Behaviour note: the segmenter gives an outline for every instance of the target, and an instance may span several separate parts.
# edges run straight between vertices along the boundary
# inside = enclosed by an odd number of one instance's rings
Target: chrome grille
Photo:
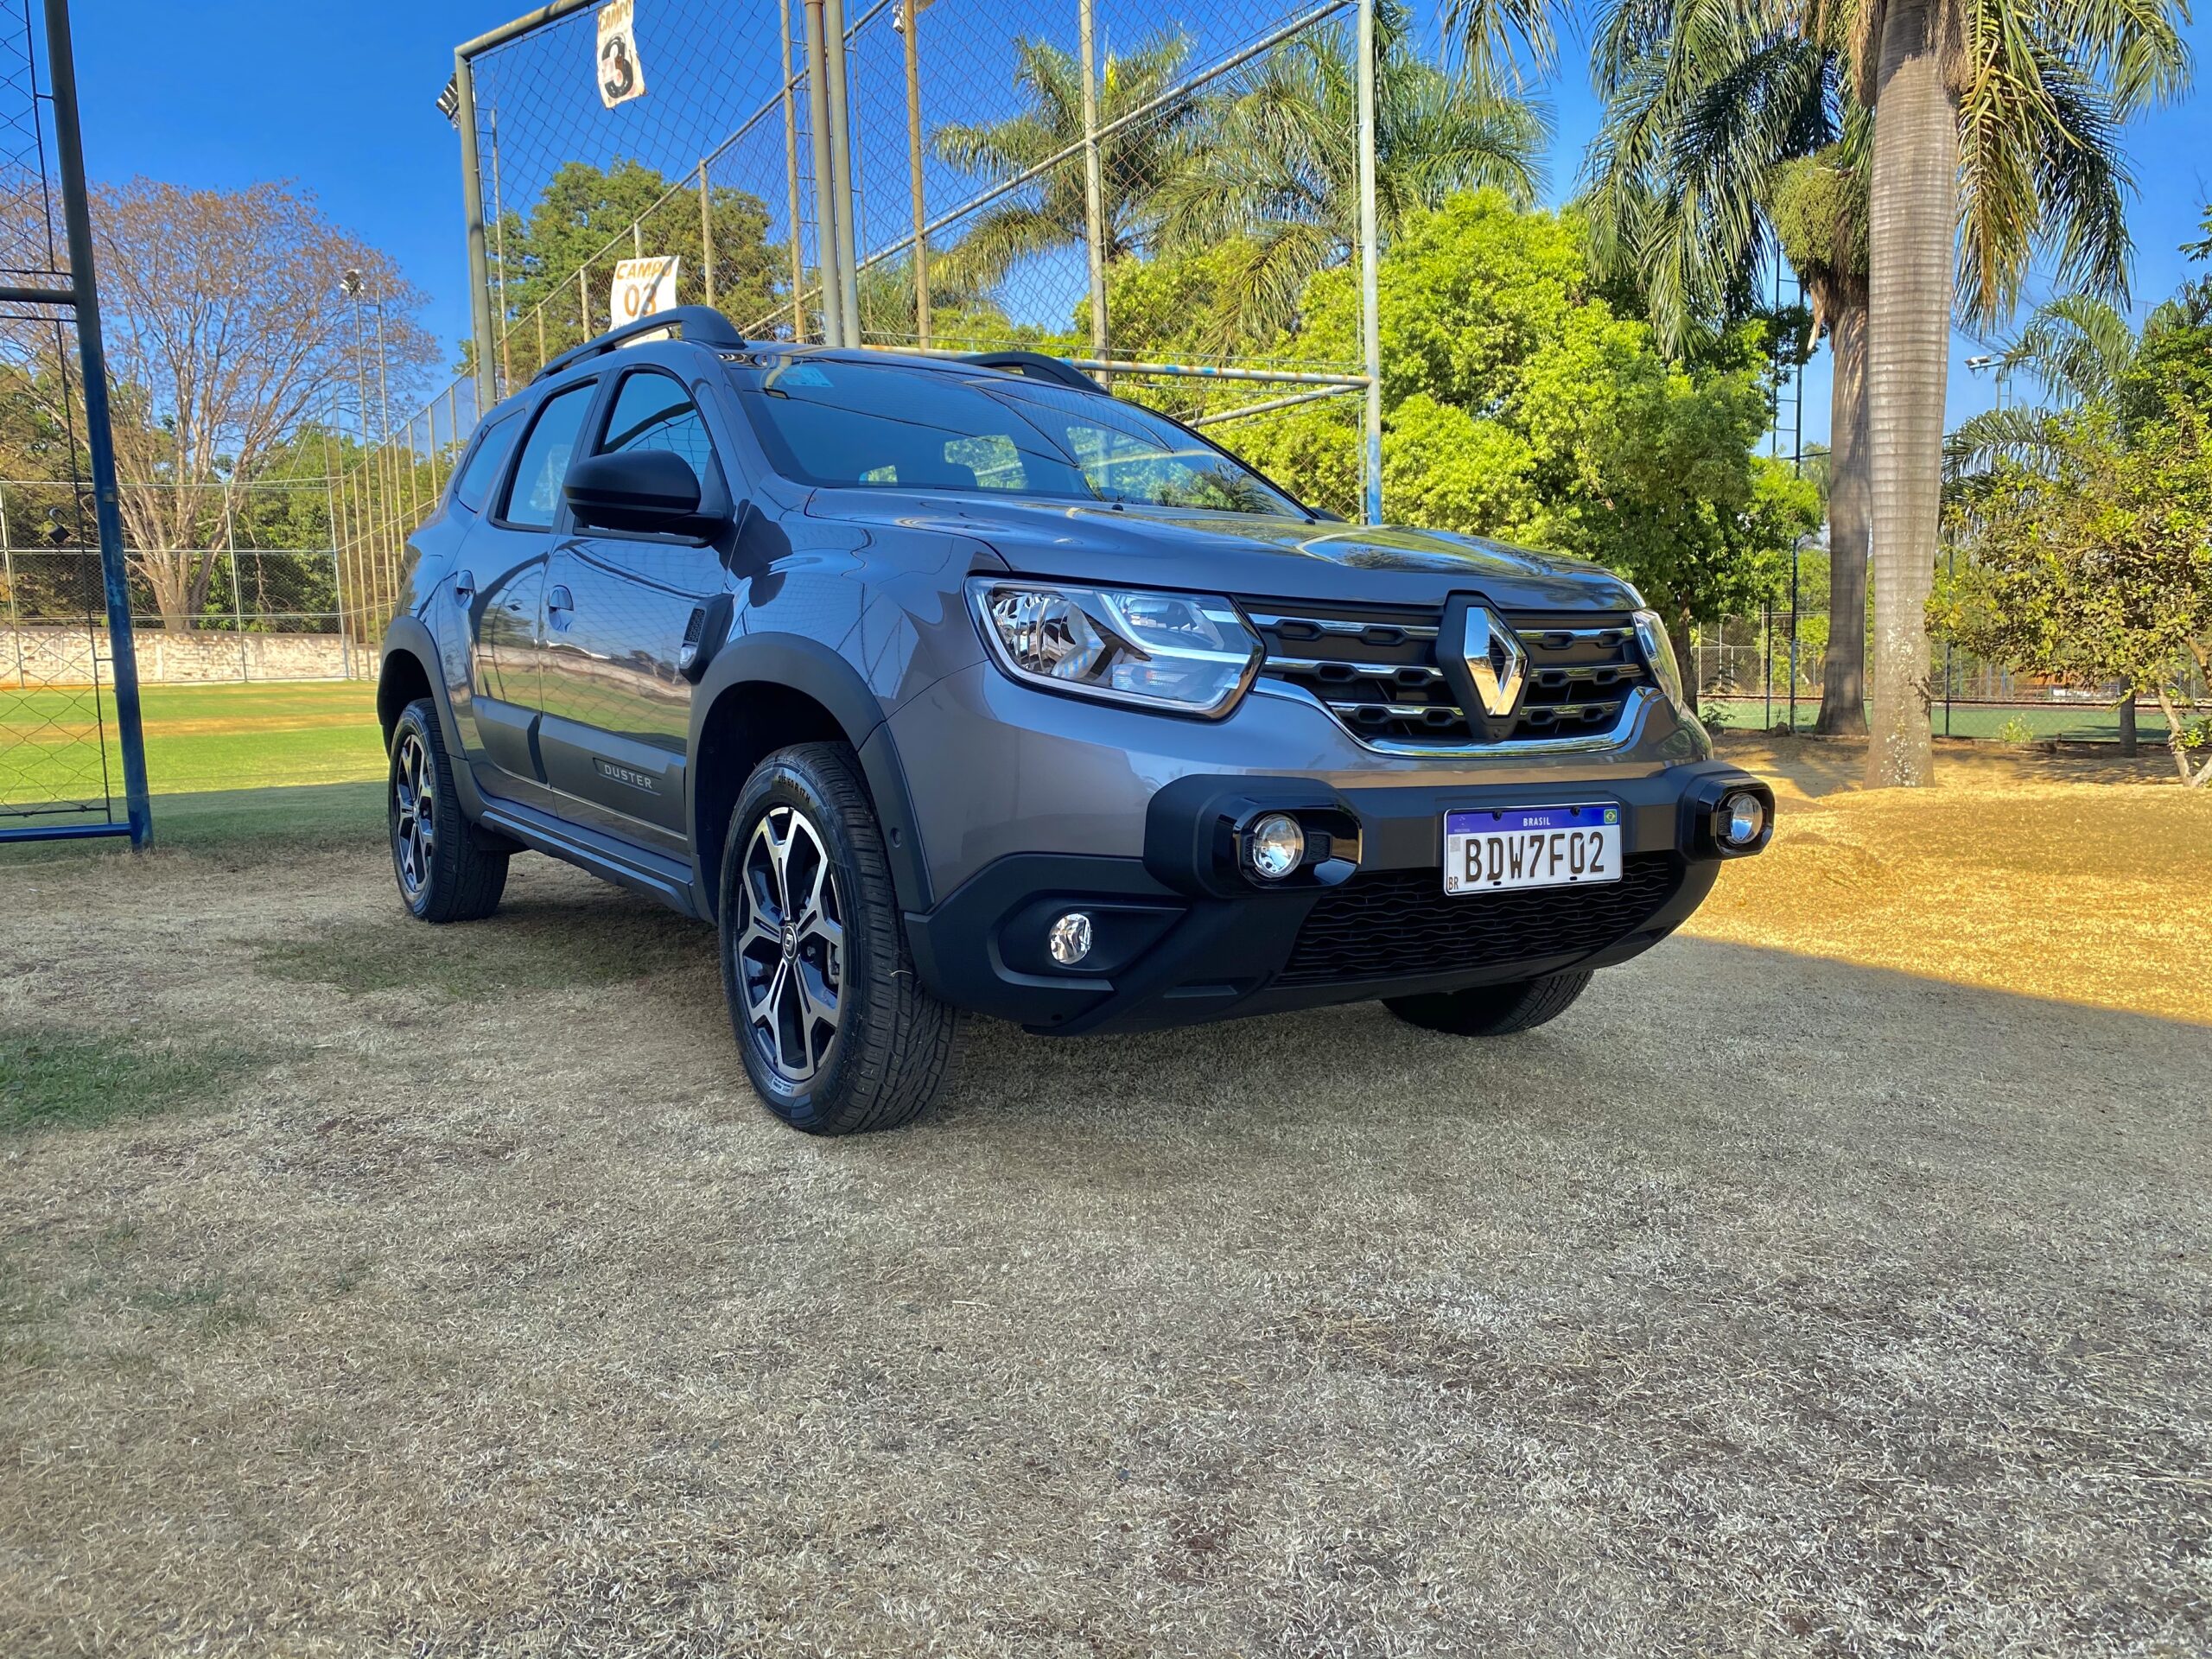
[[[1438,663],[1440,608],[1322,607],[1249,598],[1240,602],[1266,645],[1262,677],[1301,688],[1320,700],[1356,736],[1444,748],[1482,740]],[[1618,721],[1631,691],[1648,674],[1629,618],[1504,613],[1528,656],[1527,678],[1515,722],[1505,741],[1525,741],[1603,733]]]

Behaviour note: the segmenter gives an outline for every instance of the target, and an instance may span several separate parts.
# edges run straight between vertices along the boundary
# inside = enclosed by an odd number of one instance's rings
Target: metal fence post
[[[1090,331],[1093,356],[1103,359],[1109,356],[1105,266],[1105,216],[1101,154],[1098,143],[1097,74],[1095,51],[1095,0],[1078,0],[1078,26],[1084,150],[1086,241],[1091,318]]]
[[[457,98],[455,118],[460,134],[474,376],[480,405],[488,406],[491,399],[494,347],[486,263],[485,213],[480,173],[472,62],[465,49],[457,48],[454,54],[454,82]]]
[[[846,344],[838,268],[836,219],[838,202],[832,171],[825,30],[825,0],[804,0],[809,118],[817,220],[816,275],[820,293],[824,343],[841,346]]]
[[[702,157],[698,165],[700,210],[702,245],[702,270],[705,303],[711,308],[715,303],[714,251],[711,190],[708,161]]]
[[[835,257],[832,262],[839,287],[841,312],[845,330],[843,345],[851,349],[863,344],[858,296],[856,240],[849,108],[846,30],[843,0],[823,0],[823,67],[827,79],[832,186],[835,200]]]
[[[243,624],[242,576],[235,540],[234,515],[227,493],[224,504],[224,521],[226,550],[230,563],[232,588],[234,631],[238,639],[241,683],[251,683],[245,627]]]
[[[926,349],[931,340],[931,302],[928,282],[925,225],[924,144],[918,35],[920,0],[901,0],[898,18],[903,37],[907,102],[911,206],[913,231],[912,252],[917,344]],[[1089,0],[1083,0],[1088,15]]]
[[[111,430],[107,372],[97,291],[95,253],[82,151],[73,45],[67,0],[44,0],[51,93],[86,416],[86,441],[92,474],[110,637],[111,659],[130,839],[137,849],[150,844],[152,830],[133,627]]]
[[[1383,518],[1381,359],[1379,335],[1379,240],[1376,170],[1376,0],[1359,0],[1357,32],[1357,172],[1363,371],[1368,378],[1363,424],[1363,518],[1370,524],[1381,524]]]
[[[1773,649],[1773,608],[1770,596],[1763,606],[1762,624],[1762,677],[1764,698],[1764,729],[1770,734],[1772,727],[1773,690],[1772,682]]]
[[[1799,626],[1801,542],[1794,538],[1792,547],[1789,601],[1788,719],[1789,734],[1796,735],[1797,692],[1799,678]]]
[[[791,22],[791,0],[779,0],[779,21],[784,82],[781,96],[784,114],[792,317],[792,340],[798,344],[805,341],[804,259],[800,239],[800,216],[799,174],[793,88],[797,75],[793,67]]]
[[[28,680],[24,664],[20,609],[12,558],[12,538],[8,524],[4,492],[0,492],[0,580],[4,580],[8,594],[11,646],[16,662],[18,684],[28,690]]]
[[[499,356],[499,378],[494,386],[502,392],[512,387],[512,374],[509,343],[511,327],[508,314],[508,267],[504,242],[504,214],[497,109],[487,110],[487,122],[491,141],[491,168],[493,188],[493,252],[499,264],[499,308],[496,321]]]

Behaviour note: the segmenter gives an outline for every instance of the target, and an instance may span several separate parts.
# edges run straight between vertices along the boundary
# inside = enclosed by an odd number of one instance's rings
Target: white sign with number
[[[650,315],[673,308],[677,303],[677,294],[680,256],[626,259],[617,262],[610,295],[610,312],[613,327],[620,327]]]
[[[644,95],[647,88],[637,44],[634,0],[612,0],[596,13],[597,29],[595,76],[604,106],[610,110],[626,100]]]

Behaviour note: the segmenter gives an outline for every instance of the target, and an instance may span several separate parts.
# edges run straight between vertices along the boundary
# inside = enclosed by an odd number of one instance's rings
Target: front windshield
[[[783,360],[741,389],[741,399],[776,469],[800,482],[827,486],[879,486],[982,493],[998,491],[1058,499],[1135,503],[1249,513],[1304,515],[1295,504],[1250,469],[1189,433],[1137,406],[1063,386],[988,372],[969,375],[906,365],[800,359]]]

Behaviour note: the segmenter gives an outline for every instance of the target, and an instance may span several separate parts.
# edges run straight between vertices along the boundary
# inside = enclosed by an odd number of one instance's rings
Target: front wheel
[[[508,855],[484,849],[459,805],[451,763],[445,748],[434,702],[425,697],[407,705],[393,729],[388,778],[388,821],[393,864],[401,894],[410,912],[419,919],[437,924],[479,919],[492,914],[500,900],[508,873]]]
[[[769,1108],[791,1126],[812,1134],[842,1135],[893,1128],[912,1120],[939,1095],[951,1071],[958,1015],[917,982],[880,831],[851,753],[840,744],[808,743],[773,753],[755,770],[738,801],[723,848],[717,911],[723,982],[735,1035],[751,1084]]]
[[[1395,1016],[1421,1027],[1466,1037],[1502,1035],[1529,1030],[1558,1017],[1577,999],[1593,976],[1587,970],[1557,974],[1531,980],[1477,987],[1456,992],[1421,995],[1384,999],[1384,1005]]]

